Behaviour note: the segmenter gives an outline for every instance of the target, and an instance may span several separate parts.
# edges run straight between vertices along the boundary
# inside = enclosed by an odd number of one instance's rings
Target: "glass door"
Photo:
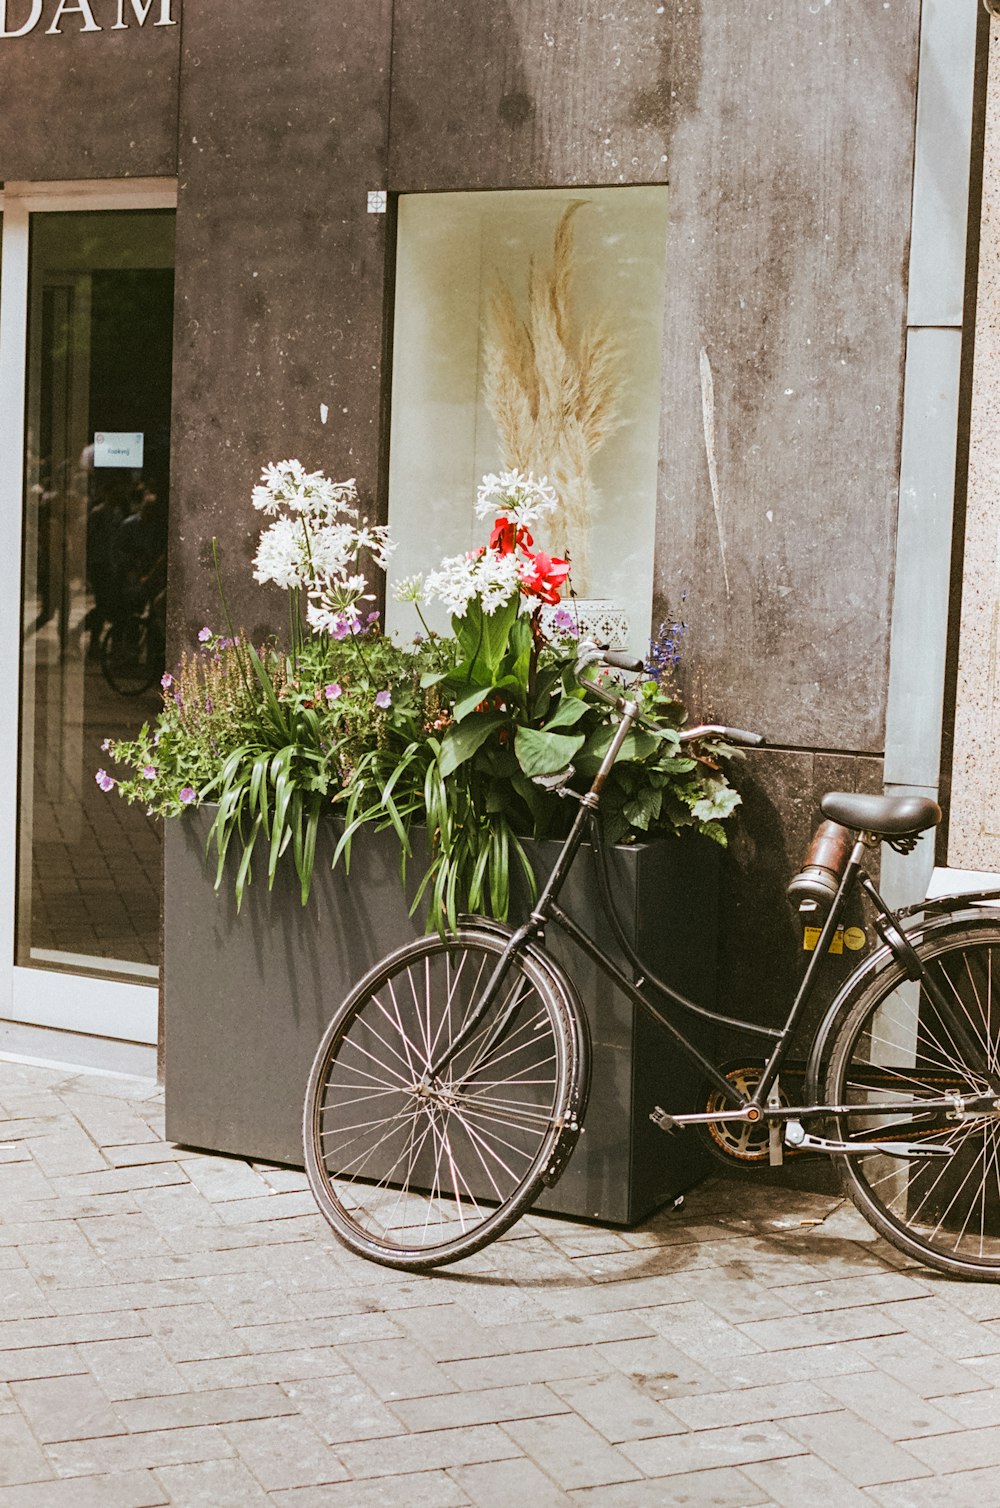
[[[161,884],[160,832],[140,806],[129,806],[97,785],[105,740],[132,736],[157,710],[164,663],[167,516],[169,504],[174,215],[172,208],[130,204],[124,185],[120,205],[102,208],[99,190],[71,211],[29,194],[13,207],[7,195],[4,246],[20,287],[0,287],[0,381],[17,386],[11,363],[23,351],[18,412],[20,475],[15,481],[9,448],[0,467],[5,539],[0,539],[1,596],[20,603],[16,624],[5,613],[0,654],[8,667],[16,657],[17,729],[4,732],[6,773],[16,766],[16,804],[11,863],[0,894],[9,949],[10,1019],[142,1042],[155,1042]],[[9,411],[0,420],[2,448],[13,445],[15,421]],[[14,550],[10,514],[16,486],[20,537]]]

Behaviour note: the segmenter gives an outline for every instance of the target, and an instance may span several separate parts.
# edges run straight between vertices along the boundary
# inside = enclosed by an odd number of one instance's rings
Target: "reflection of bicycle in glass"
[[[124,697],[138,696],[161,679],[165,665],[165,643],[161,602],[152,598],[135,610],[120,609],[105,629],[100,642],[100,666],[105,679],[112,690]]]
[[[555,925],[666,1033],[665,1047],[690,1057],[705,1074],[705,1094],[695,1111],[651,1109],[651,1119],[666,1132],[692,1128],[735,1165],[775,1162],[798,1151],[833,1155],[851,1198],[877,1231],[904,1252],[942,1270],[973,1278],[1000,1278],[1000,912],[1000,892],[940,899],[894,914],[861,868],[866,847],[885,841],[905,853],[941,818],[937,805],[924,798],[832,793],[823,798],[824,823],[791,890],[825,921],[784,1025],[774,1029],[698,1007],[649,973],[631,947],[617,917],[596,815],[604,783],[633,723],[663,733],[640,714],[638,700],[588,684],[588,690],[617,707],[620,725],[528,921],[516,930],[481,917],[467,918],[453,937],[428,936],[389,955],[360,982],[334,1016],[318,1048],[303,1110],[305,1157],[310,1184],[325,1217],[348,1248],[377,1262],[405,1269],[428,1269],[473,1254],[507,1229],[565,1167],[582,1128],[589,1081],[589,1034],[575,984],[544,948],[544,929]],[[850,899],[859,889],[871,904],[881,945],[850,974],[816,1033],[805,1064],[789,1062],[790,1043]],[[589,829],[594,845],[604,907],[636,983],[558,906],[559,891]],[[711,1062],[675,1023],[682,1013],[752,1034],[768,1044],[766,1060],[734,1069]],[[759,745],[760,736],[718,727],[689,729],[684,742],[713,733],[735,744]],[[620,656],[606,662],[634,670]]]

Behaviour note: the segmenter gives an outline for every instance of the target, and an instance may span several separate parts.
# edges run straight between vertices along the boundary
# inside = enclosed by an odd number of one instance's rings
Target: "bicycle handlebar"
[[[738,746],[759,747],[767,742],[763,735],[748,730],[717,724],[706,724],[683,730],[667,729],[636,710],[633,720],[648,731],[660,736],[675,732],[681,743],[692,742],[704,737],[715,737]],[[599,661],[609,667],[637,674],[644,669],[643,662],[628,654],[604,650],[584,657],[577,665],[577,679],[582,686],[607,704],[622,712],[630,705],[629,699],[583,678],[582,674],[587,665]]]

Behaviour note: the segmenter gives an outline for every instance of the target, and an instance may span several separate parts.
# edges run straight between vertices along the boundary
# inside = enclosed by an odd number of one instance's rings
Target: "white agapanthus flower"
[[[416,603],[424,601],[425,586],[422,572],[399,579],[393,589],[393,596],[397,602],[411,602]]]
[[[477,554],[462,555],[445,559],[439,568],[427,576],[424,589],[427,599],[439,599],[452,615],[463,617],[471,601],[478,597],[485,613],[490,616],[520,588],[520,561],[514,553],[502,555],[495,551],[487,549]]]
[[[476,514],[481,519],[501,514],[515,521],[519,526],[528,527],[558,507],[558,496],[546,477],[536,478],[533,473],[525,474],[515,470],[485,475],[477,490]]]
[[[314,630],[341,636],[360,620],[359,602],[375,600],[367,590],[367,580],[358,570],[360,555],[367,552],[381,570],[386,568],[394,546],[385,527],[358,520],[357,492],[354,480],[333,483],[321,472],[307,473],[299,461],[291,460],[265,466],[252,496],[254,506],[274,520],[262,531],[254,561],[254,579],[261,583],[271,582],[286,590],[301,589],[307,597],[306,616]]]

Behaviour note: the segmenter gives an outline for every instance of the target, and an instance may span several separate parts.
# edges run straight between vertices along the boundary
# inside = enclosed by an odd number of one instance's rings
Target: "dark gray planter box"
[[[164,956],[166,1135],[174,1143],[301,1166],[301,1107],[309,1069],[324,1026],[358,978],[391,949],[420,934],[399,882],[399,847],[392,833],[366,835],[354,844],[350,874],[330,868],[335,830],[320,834],[312,897],[303,909],[291,864],[281,867],[272,893],[260,878],[248,888],[238,917],[229,880],[219,893],[211,888],[215,870],[203,857],[212,810],[199,810],[167,825],[165,848],[165,923]],[[690,1134],[664,1136],[647,1119],[654,1104],[694,1108],[700,1079],[651,1022],[555,929],[547,941],[572,974],[588,1011],[594,1050],[592,1091],[583,1135],[560,1182],[540,1199],[537,1209],[618,1224],[633,1224],[704,1176],[704,1153]],[[715,998],[718,849],[706,840],[684,838],[613,850],[613,876],[629,938],[654,970],[693,999],[711,1005]],[[585,849],[562,892],[561,903],[602,946],[616,953],[599,899],[592,855]],[[558,844],[534,843],[539,873],[551,866]]]

